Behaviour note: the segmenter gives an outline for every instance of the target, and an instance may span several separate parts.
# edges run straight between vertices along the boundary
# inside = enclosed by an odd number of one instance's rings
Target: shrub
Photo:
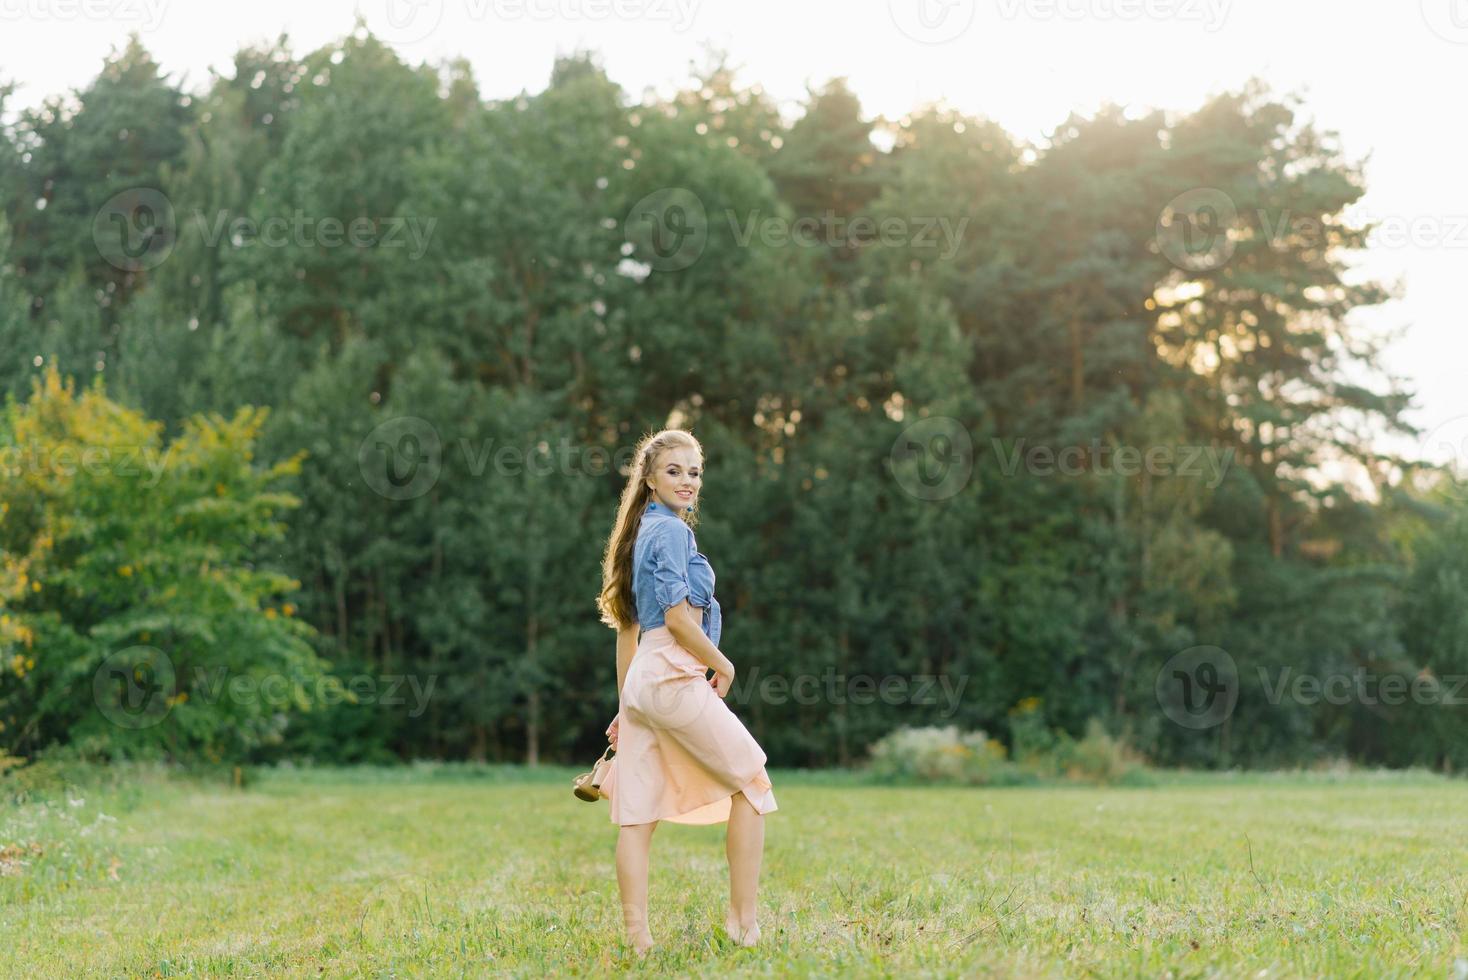
[[[1035,770],[1046,770],[1058,754],[1065,751],[1068,738],[1065,732],[1052,730],[1048,727],[1038,699],[1031,697],[1020,700],[1008,713],[1012,758],[1023,767]]]
[[[871,746],[869,771],[875,778],[885,781],[953,782],[968,785],[989,785],[1013,783],[1022,777],[1007,760],[1004,747],[981,731],[960,733],[956,726],[943,727],[898,728]]]
[[[284,598],[300,585],[264,562],[287,531],[279,515],[298,504],[294,497],[271,489],[277,480],[299,470],[299,456],[268,467],[252,462],[264,412],[243,407],[233,418],[195,416],[172,441],[164,441],[160,425],[107,398],[98,382],[80,395],[52,369],[36,383],[30,401],[0,410],[0,751],[29,756],[64,743],[96,758],[153,757],[215,761],[240,756],[278,736],[289,709],[299,707],[324,667],[309,646],[313,633]],[[263,683],[278,683],[291,703],[269,703]]]
[[[1088,721],[1085,736],[1079,741],[1070,740],[1067,735],[1065,749],[1058,760],[1066,778],[1098,783],[1134,782],[1147,771],[1146,761],[1123,741],[1110,735],[1098,719],[1093,718]]]
[[[895,729],[871,746],[867,773],[878,781],[943,783],[965,785],[1011,785],[1052,780],[1070,780],[1102,784],[1122,783],[1143,784],[1151,781],[1146,761],[1123,741],[1108,734],[1100,721],[1092,718],[1082,739],[1035,724],[1039,714],[1027,709],[1018,716],[1015,740],[1022,748],[1011,761],[1002,745],[981,731],[961,732],[955,726]]]

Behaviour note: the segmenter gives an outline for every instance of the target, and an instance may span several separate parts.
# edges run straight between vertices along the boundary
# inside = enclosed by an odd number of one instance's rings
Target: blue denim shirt
[[[706,557],[698,552],[693,530],[676,512],[653,499],[646,506],[634,548],[633,561],[633,590],[640,628],[646,630],[665,625],[665,611],[686,598],[691,606],[703,608],[701,629],[717,647],[722,629],[721,610],[714,596],[715,575]]]

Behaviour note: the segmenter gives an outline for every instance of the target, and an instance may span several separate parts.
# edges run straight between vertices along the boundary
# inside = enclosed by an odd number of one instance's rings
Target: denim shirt
[[[665,625],[665,611],[686,598],[691,606],[703,608],[701,629],[717,647],[722,629],[721,610],[714,596],[715,575],[706,557],[698,552],[693,530],[675,511],[652,499],[644,511],[633,553],[633,590],[640,628],[647,630]]]

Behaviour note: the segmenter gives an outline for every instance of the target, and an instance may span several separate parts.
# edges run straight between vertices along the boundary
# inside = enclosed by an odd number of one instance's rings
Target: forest
[[[1185,111],[1108,108],[1062,120],[1042,146],[940,103],[891,119],[870,114],[840,77],[813,87],[794,116],[717,54],[670,92],[626,93],[590,51],[566,56],[514,98],[484,98],[466,62],[411,65],[362,27],[304,55],[287,39],[241,48],[227,68],[186,86],[132,37],[84,88],[25,106],[0,86],[0,753],[233,760],[574,762],[594,758],[616,708],[614,634],[597,620],[602,554],[637,440],[668,425],[693,431],[706,454],[697,543],[717,570],[725,652],[746,681],[729,699],[776,766],[850,766],[896,727],[947,723],[1009,741],[1023,727],[1078,734],[1097,723],[1158,764],[1207,768],[1291,766],[1328,758],[1455,771],[1468,764],[1468,498],[1453,473],[1382,446],[1413,441],[1411,390],[1380,365],[1389,337],[1365,331],[1352,313],[1388,301],[1396,288],[1350,274],[1370,230],[1344,217],[1366,191],[1361,170],[1299,100],[1255,81]],[[1166,696],[1172,677],[1228,694],[1227,710],[1196,724]]]

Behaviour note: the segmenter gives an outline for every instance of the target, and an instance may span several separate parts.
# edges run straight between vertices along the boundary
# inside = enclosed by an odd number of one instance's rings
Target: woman
[[[646,911],[651,834],[662,819],[685,824],[727,823],[726,853],[730,871],[730,899],[724,926],[736,944],[757,945],[756,894],[763,847],[763,815],[777,809],[762,749],[725,703],[736,669],[718,648],[722,613],[713,595],[714,573],[705,556],[697,551],[691,518],[701,486],[702,456],[698,442],[684,429],[668,429],[643,439],[637,450],[603,562],[603,587],[597,602],[603,622],[617,629],[618,714],[606,731],[617,752],[601,791],[609,797],[612,821],[620,826],[615,861],[628,942],[641,954],[653,946]]]

